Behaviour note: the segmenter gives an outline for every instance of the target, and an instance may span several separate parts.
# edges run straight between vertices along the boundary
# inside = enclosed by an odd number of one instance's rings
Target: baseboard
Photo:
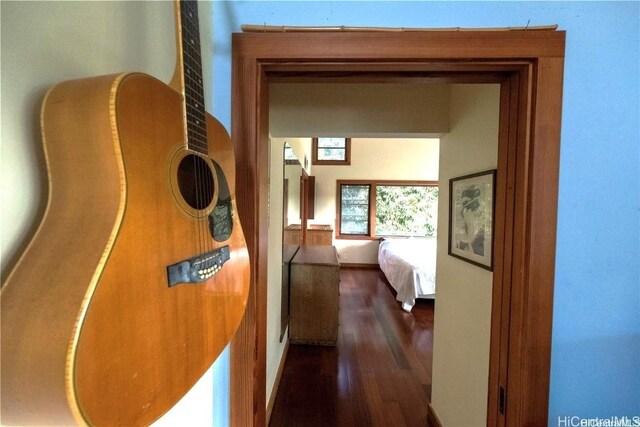
[[[363,269],[380,270],[379,264],[374,264],[352,263],[348,263],[340,262],[340,267],[343,268]]]
[[[270,419],[281,380],[282,375],[289,348],[289,341],[288,336],[283,353],[279,364],[277,373],[273,388],[268,402],[266,410],[266,425],[269,425]]]
[[[427,422],[427,427],[442,427],[442,425],[435,412],[431,404],[431,402],[428,403]]]

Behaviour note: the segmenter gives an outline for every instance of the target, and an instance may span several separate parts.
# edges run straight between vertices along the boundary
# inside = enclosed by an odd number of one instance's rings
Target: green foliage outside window
[[[426,236],[435,236],[437,228],[438,187],[432,186],[389,186],[377,185],[376,190],[376,224],[375,235],[403,235]]]

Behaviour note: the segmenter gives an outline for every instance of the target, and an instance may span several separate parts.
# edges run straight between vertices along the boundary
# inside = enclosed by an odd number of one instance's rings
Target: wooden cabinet
[[[285,228],[283,232],[283,244],[288,245],[300,245],[301,241],[301,228],[299,224],[293,224]]]
[[[339,264],[335,247],[334,246],[301,246],[291,262],[290,285],[290,325],[289,340],[293,344],[336,345],[338,337],[339,309]]]
[[[305,245],[326,245],[331,246],[333,237],[333,228],[329,225],[320,225],[314,224],[307,227],[306,240]]]
[[[326,245],[331,246],[333,239],[333,228],[329,225],[320,225],[314,224],[308,226],[306,233],[306,240],[305,245],[309,246],[318,245]],[[285,244],[292,244],[299,245],[301,237],[301,228],[299,224],[295,224],[289,226],[284,229],[283,242]]]

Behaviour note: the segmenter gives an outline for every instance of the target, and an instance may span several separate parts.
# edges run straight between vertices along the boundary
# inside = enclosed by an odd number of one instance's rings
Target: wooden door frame
[[[268,144],[269,83],[273,81],[390,81],[499,82],[501,86],[496,222],[497,227],[492,308],[487,425],[547,425],[548,411],[552,316],[561,113],[565,36],[564,31],[418,31],[404,32],[243,33],[233,35],[232,62],[232,137],[236,150],[237,203],[251,257],[252,283],[246,314],[231,345],[231,425],[264,425],[266,421],[266,351]],[[498,410],[499,387],[507,390],[505,415]]]

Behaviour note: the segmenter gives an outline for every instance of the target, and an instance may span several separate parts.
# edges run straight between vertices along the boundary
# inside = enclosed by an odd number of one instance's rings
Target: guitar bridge
[[[215,275],[222,267],[225,262],[230,259],[230,251],[228,245],[218,249],[180,262],[167,267],[168,279],[168,286],[171,287],[183,283],[200,283],[207,280]]]

